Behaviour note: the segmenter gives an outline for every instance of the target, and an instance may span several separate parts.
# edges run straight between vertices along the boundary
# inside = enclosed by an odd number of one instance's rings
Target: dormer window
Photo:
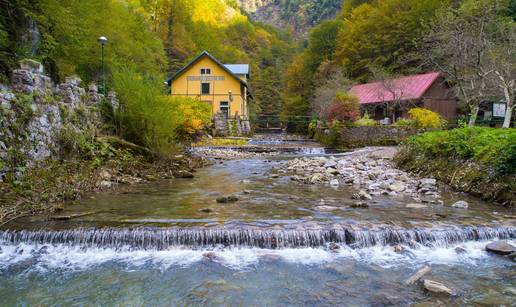
[[[209,68],[202,68],[200,71],[201,75],[210,75],[211,73],[211,69]]]

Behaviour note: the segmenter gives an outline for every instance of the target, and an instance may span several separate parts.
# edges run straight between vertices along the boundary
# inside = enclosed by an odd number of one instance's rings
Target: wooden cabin
[[[422,107],[433,111],[439,114],[445,119],[450,122],[455,122],[457,117],[457,112],[458,102],[453,96],[450,88],[439,72],[432,72],[430,73],[408,76],[396,79],[373,82],[374,83],[361,84],[353,86],[349,92],[358,97],[361,105],[362,114],[366,112],[373,118],[377,120],[382,120],[389,119],[390,122],[394,122],[401,118],[408,118],[408,112],[411,108]]]

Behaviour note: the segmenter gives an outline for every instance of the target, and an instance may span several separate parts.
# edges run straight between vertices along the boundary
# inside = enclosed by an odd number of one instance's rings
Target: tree
[[[494,72],[490,76],[489,84],[499,89],[506,104],[506,111],[502,128],[509,128],[515,104],[516,88],[516,51],[514,47],[516,44],[516,23],[512,21],[508,21],[502,22],[496,27],[492,38],[489,43],[487,53],[489,69]]]
[[[361,81],[366,81],[372,75],[368,69],[371,65],[380,66],[390,70],[395,70],[401,73],[408,68],[416,66],[420,63],[403,63],[400,57],[416,49],[415,42],[421,37],[422,33],[421,23],[430,20],[434,15],[437,9],[447,2],[446,0],[385,0],[362,4],[356,7],[348,14],[343,14],[344,19],[337,38],[335,57],[336,61],[346,69],[350,76]]]
[[[458,9],[447,9],[443,8],[439,11],[435,20],[429,23],[427,34],[421,45],[420,51],[424,58],[433,66],[446,74],[447,78],[454,86],[457,96],[469,107],[471,116],[469,122],[470,127],[474,125],[478,114],[480,103],[497,96],[488,82],[492,82],[495,71],[493,68],[494,58],[490,59],[488,54],[493,53],[493,34],[497,32],[500,26],[500,17],[505,9],[507,2],[503,0],[465,0]]]
[[[358,119],[360,115],[360,107],[358,98],[352,95],[345,93],[339,92],[334,97],[332,105],[328,108],[326,118],[330,122],[335,120],[342,121],[354,121]]]
[[[326,65],[320,65],[317,75],[321,76],[318,79],[313,95],[310,101],[312,113],[318,117],[322,118],[326,116],[335,96],[340,92],[347,92],[351,87],[352,81],[346,78],[342,72],[334,69],[329,72],[324,71],[327,66],[333,66],[329,63]]]

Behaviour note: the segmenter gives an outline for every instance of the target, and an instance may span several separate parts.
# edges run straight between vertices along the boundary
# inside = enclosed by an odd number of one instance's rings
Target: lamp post
[[[101,48],[101,76],[102,80],[101,91],[104,96],[106,96],[106,83],[105,76],[104,57],[104,46],[107,42],[107,38],[104,36],[100,36],[98,39],[99,44],[100,42]]]
[[[228,106],[228,118],[232,117],[231,116],[231,104],[233,100],[233,97],[232,92],[230,89],[228,92],[228,101],[229,99]]]

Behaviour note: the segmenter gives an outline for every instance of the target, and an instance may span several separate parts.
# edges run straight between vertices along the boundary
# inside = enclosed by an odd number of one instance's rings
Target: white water
[[[420,264],[469,265],[475,265],[489,257],[496,257],[484,251],[485,245],[490,241],[471,241],[445,247],[430,247],[420,246],[413,248],[404,245],[405,251],[397,254],[390,246],[377,246],[358,249],[354,249],[344,246],[334,252],[323,248],[290,248],[273,250],[257,248],[234,248],[196,249],[176,247],[166,250],[146,250],[126,248],[110,248],[88,247],[77,245],[73,246],[62,244],[36,244],[0,245],[0,271],[18,265],[30,270],[43,271],[60,269],[71,270],[84,270],[90,267],[112,262],[120,264],[129,268],[137,268],[145,265],[149,265],[165,269],[175,266],[186,267],[201,261],[211,261],[232,269],[241,270],[257,265],[261,262],[281,261],[309,266],[324,264],[346,259],[377,265],[386,268]],[[459,255],[454,249],[459,246],[467,251]],[[516,244],[516,240],[511,240],[511,244]]]

